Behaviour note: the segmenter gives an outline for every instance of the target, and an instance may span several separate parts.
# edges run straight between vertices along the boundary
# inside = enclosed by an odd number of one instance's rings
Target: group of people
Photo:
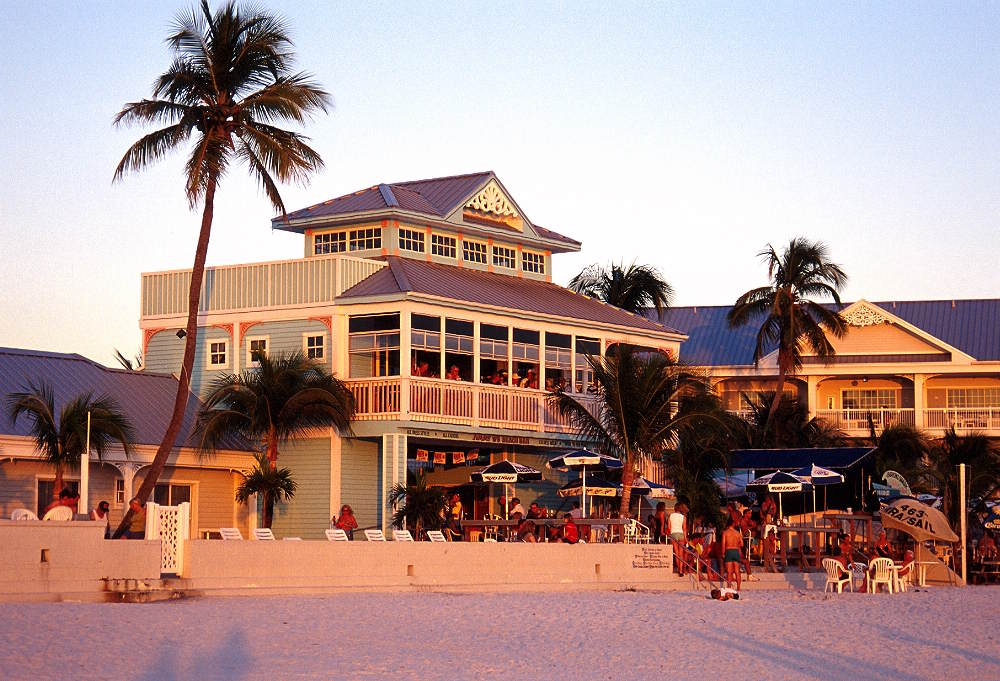
[[[74,520],[79,512],[80,494],[69,487],[64,487],[53,501],[44,508],[42,515],[42,520]],[[129,506],[133,514],[123,538],[130,539],[141,539],[145,538],[146,512],[145,504],[136,497],[129,501]],[[91,521],[103,522],[105,539],[111,539],[110,502],[102,500],[89,512],[88,517]]]

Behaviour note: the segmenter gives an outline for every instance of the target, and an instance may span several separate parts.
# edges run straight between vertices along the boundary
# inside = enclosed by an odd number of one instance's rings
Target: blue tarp
[[[764,449],[733,450],[730,454],[730,468],[736,470],[784,470],[789,471],[813,465],[833,470],[841,470],[850,468],[869,456],[875,449],[868,447],[845,447],[841,448]]]

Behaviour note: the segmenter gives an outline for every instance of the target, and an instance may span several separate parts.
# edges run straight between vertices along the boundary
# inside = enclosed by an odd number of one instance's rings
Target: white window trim
[[[265,342],[266,354],[270,355],[271,349],[269,335],[257,335],[255,336],[246,336],[244,340],[245,344],[245,358],[246,362],[245,366],[248,368],[256,368],[259,364],[251,357],[251,347],[252,341],[264,340]]]
[[[323,351],[323,355],[320,359],[323,363],[327,362],[329,358],[328,351],[328,345],[326,342],[328,334],[324,331],[302,332],[302,350],[303,354],[307,359],[309,350],[308,343],[308,339],[312,337],[322,337],[323,341],[322,349]]]
[[[491,252],[487,242],[470,239],[463,239],[462,252],[461,261],[477,265],[488,265],[490,261]],[[481,253],[483,257],[482,261],[470,259],[466,258],[466,244],[475,244],[482,247]],[[481,252],[477,249],[468,249],[472,252],[477,253]]]
[[[518,255],[516,249],[508,246],[493,244],[490,254],[492,265],[501,269],[516,270],[517,266]],[[502,254],[499,259],[509,258],[510,265],[501,264],[497,262],[500,251]]]
[[[228,369],[231,364],[230,340],[226,338],[218,339],[206,339],[205,344],[205,354],[206,360],[204,364],[206,371],[218,371]],[[218,343],[222,343],[226,346],[224,351],[226,360],[225,363],[217,365],[212,364],[212,353],[211,346]]]
[[[528,250],[523,250],[521,254],[521,271],[532,274],[546,275],[546,266],[547,266],[545,254]],[[539,258],[538,265],[539,269],[528,268],[528,256]]]
[[[461,257],[457,236],[449,234],[436,233],[432,233],[431,237],[430,252],[433,257],[452,258],[457,259]],[[447,255],[435,252],[435,247],[448,248],[454,251],[454,255]],[[446,246],[442,244],[440,245],[434,243],[435,237],[439,239],[449,239],[452,243]]]

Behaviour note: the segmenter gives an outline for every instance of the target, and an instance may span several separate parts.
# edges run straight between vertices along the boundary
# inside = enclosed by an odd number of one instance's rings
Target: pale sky
[[[781,243],[796,235],[825,241],[851,278],[844,297],[893,300],[1000,296],[997,249],[1000,176],[1000,6],[981,3],[845,4],[819,9],[812,3],[565,3],[311,3],[270,1],[265,5],[288,18],[301,64],[334,94],[337,108],[305,129],[328,166],[309,186],[282,189],[289,211],[374,184],[493,169],[532,221],[583,241],[582,253],[556,257],[554,279],[562,284],[587,263],[634,260],[658,266],[677,290],[676,305],[731,304],[743,290],[765,283],[766,272],[755,255],[767,242]],[[110,364],[115,346],[132,355],[142,344],[138,328],[140,272],[191,267],[200,213],[190,211],[183,196],[182,155],[112,186],[114,166],[142,129],[113,130],[111,120],[123,103],[150,95],[150,84],[170,63],[163,40],[181,3],[6,1],[5,38],[0,47],[0,148],[4,181],[0,186],[0,251],[3,255],[0,345],[80,353]],[[269,230],[270,208],[246,174],[236,169],[224,180],[217,198],[209,265],[301,257],[303,237]]]

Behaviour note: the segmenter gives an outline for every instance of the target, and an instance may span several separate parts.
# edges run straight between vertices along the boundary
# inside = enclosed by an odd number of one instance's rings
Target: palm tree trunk
[[[59,494],[63,488],[64,482],[64,468],[62,464],[55,464],[55,476],[52,495],[52,500],[56,502],[59,498]]]
[[[143,482],[135,495],[144,505],[152,492],[170,454],[180,430],[187,405],[197,339],[197,318],[202,284],[214,212],[214,199],[217,178],[213,176],[208,179],[205,196],[205,203],[190,284],[184,353],[172,415],[166,431]],[[125,533],[134,512],[129,508],[112,537],[118,538]]]
[[[624,518],[629,510],[632,485],[635,475],[634,467],[631,456],[627,456],[623,469],[622,476],[622,484],[623,488],[619,511],[619,517]]]
[[[262,517],[262,527],[267,528],[271,528],[273,521],[273,516],[274,500],[270,492],[264,492],[262,503],[263,508]]]
[[[783,353],[779,352],[779,356],[778,360],[779,370],[775,393],[772,403],[770,407],[764,429],[765,437],[772,425],[775,425],[775,436],[774,440],[775,446],[780,446],[778,428],[774,418],[783,397],[783,390],[786,379],[787,363]]]

